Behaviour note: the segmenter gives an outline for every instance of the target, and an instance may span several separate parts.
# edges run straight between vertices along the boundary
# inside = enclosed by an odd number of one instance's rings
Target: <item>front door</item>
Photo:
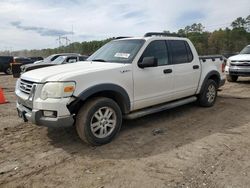
[[[169,59],[167,47],[165,40],[158,40],[150,42],[147,47],[138,61],[142,61],[146,57],[153,57],[157,59],[158,66],[156,67],[139,68],[137,64],[134,69],[134,110],[146,107],[151,106],[171,100],[171,95],[173,88],[173,77],[172,68],[173,66],[169,64]]]

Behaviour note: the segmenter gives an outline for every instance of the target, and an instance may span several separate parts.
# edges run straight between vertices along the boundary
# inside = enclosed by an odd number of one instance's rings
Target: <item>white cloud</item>
[[[142,35],[146,32],[151,31],[159,31],[166,30],[175,31],[189,23],[198,22],[202,22],[209,30],[224,26],[228,26],[231,21],[240,16],[244,17],[250,14],[249,0],[209,0],[205,1],[195,0],[188,0],[184,1],[180,0],[173,1],[167,0],[136,0],[132,1],[118,0],[114,1],[102,0],[46,0],[42,1],[36,0],[2,0],[0,3],[0,50],[4,49],[8,46],[14,49],[24,49],[57,47],[56,37],[47,36],[43,36],[36,31],[40,28],[56,31],[65,31],[70,32],[73,25],[74,31],[74,36],[67,36],[73,41],[79,41],[97,39],[103,39],[109,37],[124,35],[126,36],[137,35]],[[21,22],[19,29],[10,23]],[[32,30],[26,28],[36,28]]]

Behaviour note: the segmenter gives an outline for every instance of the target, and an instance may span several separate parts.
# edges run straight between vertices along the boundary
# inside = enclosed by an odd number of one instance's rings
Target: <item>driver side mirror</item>
[[[157,58],[153,57],[144,57],[142,61],[143,62],[138,62],[138,66],[141,68],[152,67],[157,67],[158,63]]]

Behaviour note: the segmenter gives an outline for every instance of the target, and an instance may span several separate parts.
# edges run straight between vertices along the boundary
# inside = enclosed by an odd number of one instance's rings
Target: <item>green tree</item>
[[[177,33],[178,35],[182,36],[186,36],[187,32],[186,34],[185,29],[179,29]]]
[[[246,19],[242,18],[243,17],[239,17],[231,23],[231,25],[234,29],[237,28],[245,28],[247,23]]]
[[[198,23],[195,23],[191,25],[191,31],[193,32],[197,32],[202,33],[204,29],[203,25],[200,23],[196,24]]]

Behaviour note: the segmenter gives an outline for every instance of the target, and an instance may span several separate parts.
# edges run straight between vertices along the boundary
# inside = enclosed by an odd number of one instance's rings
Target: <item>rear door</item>
[[[189,96],[194,95],[197,89],[200,77],[201,69],[199,59],[195,58],[187,41],[183,40],[168,40],[167,42],[171,53],[171,64],[173,65],[174,89],[173,88],[175,100],[176,99]]]
[[[134,69],[134,110],[150,106],[169,101],[171,98],[171,94],[173,87],[173,81],[172,66],[169,62],[169,54],[167,49],[166,40],[155,40],[148,44],[141,57],[140,58],[139,62],[143,60],[143,58],[148,57],[153,57],[157,59],[158,63],[158,67],[139,68],[138,63]]]

